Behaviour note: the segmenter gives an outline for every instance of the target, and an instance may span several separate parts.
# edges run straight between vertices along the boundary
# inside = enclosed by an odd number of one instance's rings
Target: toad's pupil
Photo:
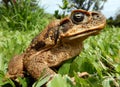
[[[84,15],[85,14],[81,13],[78,12],[74,14],[73,17],[74,21],[79,22],[83,21],[84,17]]]

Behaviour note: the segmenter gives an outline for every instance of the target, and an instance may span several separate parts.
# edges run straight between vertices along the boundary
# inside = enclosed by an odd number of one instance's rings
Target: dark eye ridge
[[[83,21],[84,18],[84,14],[80,12],[77,12],[72,15],[72,20],[75,22],[79,22]]]

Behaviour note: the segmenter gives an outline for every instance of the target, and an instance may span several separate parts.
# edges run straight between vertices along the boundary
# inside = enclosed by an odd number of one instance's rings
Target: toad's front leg
[[[33,58],[29,60],[28,59],[26,63],[24,60],[24,64],[25,68],[27,71],[33,78],[38,79],[39,79],[40,76],[55,75],[55,73],[52,69],[47,66],[47,64],[43,63],[45,62],[39,61],[35,58]]]

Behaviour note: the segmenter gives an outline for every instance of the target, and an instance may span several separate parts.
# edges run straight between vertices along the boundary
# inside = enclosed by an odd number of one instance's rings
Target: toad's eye
[[[72,21],[76,23],[79,23],[83,21],[84,19],[84,14],[80,12],[76,12],[74,13],[73,13],[71,17],[72,17]]]

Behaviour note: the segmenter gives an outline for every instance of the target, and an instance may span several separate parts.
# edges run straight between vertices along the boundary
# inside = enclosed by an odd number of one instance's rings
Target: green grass
[[[44,21],[43,17],[48,17],[49,14],[45,14],[44,9],[39,6],[38,3],[41,1],[39,0],[16,0],[16,3],[9,3],[8,7],[6,8],[4,4],[0,4],[0,26],[2,29],[17,30],[32,30],[32,29],[34,30],[36,25],[39,23],[40,24],[42,23],[43,26],[44,24],[43,20]]]
[[[5,30],[1,29],[0,32],[0,38],[1,36],[0,41],[0,55],[2,59],[3,57],[2,61],[6,62],[5,63],[9,61],[12,57],[21,53],[22,53],[29,44],[31,41],[35,36],[36,35],[43,29],[39,28],[36,26],[36,29],[27,31],[23,31],[15,30],[14,31],[10,30]],[[49,22],[46,20],[47,21],[46,24]],[[43,28],[46,26],[42,26]],[[0,68],[1,69],[3,69],[3,67]]]
[[[119,87],[120,85],[120,28],[114,28],[116,27],[110,28],[111,27],[106,27],[99,35],[91,37],[84,41],[84,49],[80,54],[80,55],[76,57],[73,61],[70,60],[63,64],[58,71],[59,74],[54,77],[52,81],[48,83],[48,87],[61,87],[61,83],[63,86],[64,87]],[[0,85],[4,85],[8,83],[15,87],[15,83],[9,79],[4,82],[2,82],[2,81],[7,70],[7,65],[9,60],[15,55],[22,53],[29,44],[33,37],[38,34],[39,31],[41,30],[36,28],[35,30],[24,31],[20,31],[14,30],[16,31],[4,30],[0,29],[0,71],[1,69],[0,76]],[[82,78],[77,78],[79,77],[75,74],[78,72],[88,72],[90,75],[90,77],[84,79]],[[37,87],[41,86],[41,84],[47,81],[48,77],[44,78],[46,79],[41,79],[34,83],[33,86],[33,87]],[[19,80],[22,86],[25,87],[27,86],[29,82],[28,78],[19,78]],[[75,77],[76,85],[74,86],[69,79],[69,77],[65,75],[73,76]]]

